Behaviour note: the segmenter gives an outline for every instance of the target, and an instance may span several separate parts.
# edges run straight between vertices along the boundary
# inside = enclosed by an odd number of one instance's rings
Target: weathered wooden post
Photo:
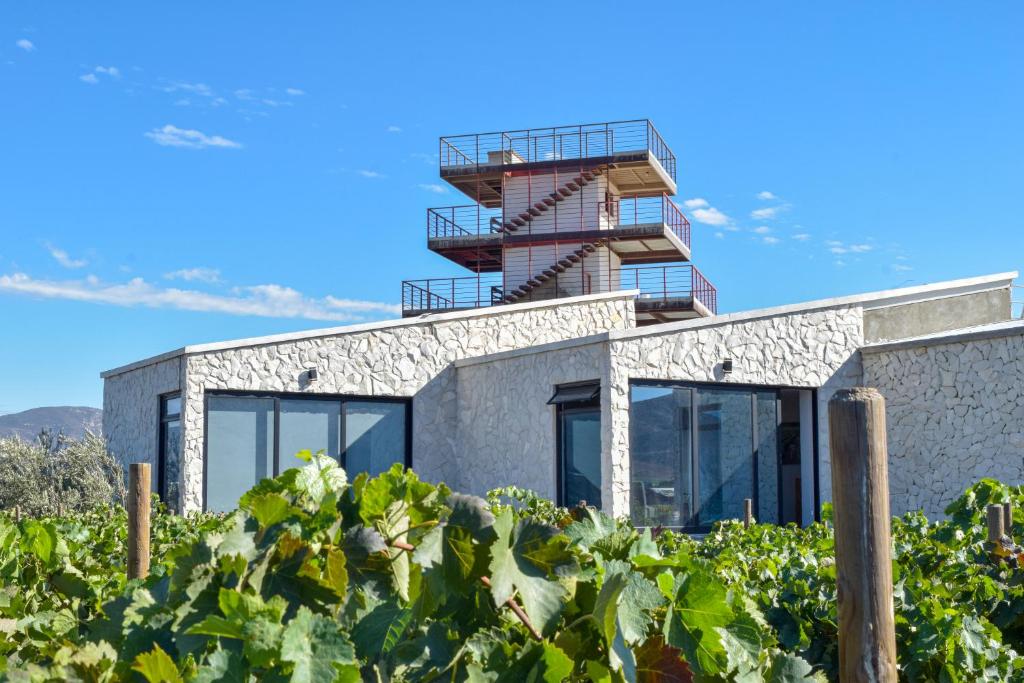
[[[987,529],[988,533],[987,538],[988,542],[993,543],[998,543],[1004,534],[1004,510],[1002,504],[992,504],[987,506]]]
[[[21,510],[20,506],[15,506],[14,509],[14,518],[16,523],[20,523],[21,519]]]
[[[1008,502],[1003,504],[1003,518],[1004,534],[1012,537],[1013,516],[1012,511],[1012,503]]]
[[[752,499],[748,498],[744,498],[744,527],[748,529],[751,525],[753,520],[752,507]]]
[[[897,682],[891,549],[885,406],[884,398],[876,389],[855,388],[838,391],[828,404],[835,534],[839,627],[839,680],[844,683],[893,683]]]
[[[148,574],[150,562],[150,518],[151,478],[150,465],[146,463],[132,463],[129,468],[128,513],[128,558],[127,575],[128,579],[145,578]]]

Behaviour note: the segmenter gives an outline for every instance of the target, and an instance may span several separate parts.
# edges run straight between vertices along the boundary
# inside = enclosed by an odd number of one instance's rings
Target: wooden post
[[[744,527],[748,529],[751,525],[753,520],[752,507],[752,499],[746,498],[744,501]]]
[[[14,509],[14,519],[16,523],[20,523],[21,519],[21,510],[20,506],[15,506]]]
[[[1004,534],[1004,510],[1002,504],[992,504],[987,507],[987,527],[988,533],[987,540],[991,543],[998,543]]]
[[[150,465],[146,463],[132,463],[129,468],[128,513],[128,558],[127,579],[144,578],[148,575],[150,560],[150,516],[151,478]]]
[[[893,683],[897,681],[890,529],[890,519],[885,410],[884,398],[877,390],[868,388],[839,390],[828,404],[835,535],[839,628],[839,680],[845,683]]]
[[[1004,534],[1008,536],[1012,537],[1013,516],[1012,511],[1012,503],[1007,502],[1003,504],[1003,518]]]

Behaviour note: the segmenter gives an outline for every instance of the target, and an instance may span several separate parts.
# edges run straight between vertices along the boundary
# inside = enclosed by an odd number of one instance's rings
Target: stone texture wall
[[[1017,335],[863,354],[865,384],[878,388],[886,398],[889,454],[889,475],[892,513],[896,515],[921,508],[929,518],[942,518],[944,508],[969,485],[986,476],[1017,485],[1024,483],[1024,336]]]
[[[489,489],[512,484],[531,489],[553,500],[557,497],[556,484],[557,447],[556,434],[556,408],[547,404],[556,385],[601,379],[607,368],[606,343],[597,343],[476,363],[459,364],[456,370],[458,390],[458,424],[456,456],[459,462],[457,483],[460,491],[482,495]],[[602,482],[610,482],[609,472],[602,474]]]
[[[183,488],[185,510],[197,509],[202,506],[203,398],[205,392],[222,389],[413,397],[413,464],[420,476],[432,480],[459,481],[462,465],[456,457],[458,415],[454,360],[585,336],[610,329],[626,329],[635,325],[632,299],[624,297],[567,303],[563,301],[524,309],[490,310],[471,315],[342,334],[190,354],[186,360],[184,403]],[[320,376],[312,386],[300,381],[306,369],[316,367]]]
[[[629,443],[629,383],[631,379],[655,379],[818,388],[819,416],[827,415],[827,402],[835,390],[861,383],[862,371],[858,350],[863,343],[862,316],[859,306],[794,313],[767,318],[707,325],[664,333],[613,340],[610,344],[610,364],[607,402],[603,403],[602,427],[607,433],[603,442],[609,445],[612,512],[616,515],[628,515],[630,498]],[[828,454],[827,419],[819,419],[819,455],[821,500],[831,500],[831,479]],[[727,375],[722,372],[721,362],[725,357],[733,359],[733,371]]]
[[[180,357],[170,359],[105,378],[104,385],[103,432],[108,441],[109,450],[124,463],[135,462],[149,462],[153,467],[152,483],[155,491],[158,479],[156,469],[157,465],[160,411],[160,395],[179,391],[183,383],[183,363]]]

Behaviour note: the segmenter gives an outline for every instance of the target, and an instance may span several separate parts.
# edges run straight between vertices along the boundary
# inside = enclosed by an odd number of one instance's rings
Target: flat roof
[[[867,345],[861,348],[862,353],[874,353],[947,344],[1012,336],[1024,335],[1024,319],[1013,319],[1006,321],[998,322],[904,338]]]

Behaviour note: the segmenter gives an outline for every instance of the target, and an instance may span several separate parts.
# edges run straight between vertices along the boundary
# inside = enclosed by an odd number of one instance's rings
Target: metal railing
[[[662,224],[666,226],[689,248],[691,228],[688,220],[677,205],[666,194],[659,197],[621,197],[598,203],[602,218],[606,219],[611,229],[643,225]]]
[[[478,204],[470,205],[431,208],[427,210],[427,231],[428,239],[445,238],[454,238],[495,233],[500,233],[502,224],[502,209],[488,209]]]
[[[502,299],[502,273],[494,273],[454,278],[438,278],[402,281],[402,303],[403,313],[434,311],[457,310],[484,307],[500,303]]]
[[[549,280],[549,286],[538,288],[516,299],[523,301],[550,299],[606,291],[639,290],[641,302],[687,307],[687,299],[698,301],[713,314],[717,313],[717,290],[694,266],[685,265],[623,267],[619,269],[606,269],[577,267]],[[458,278],[441,278],[404,281],[402,295],[403,313],[407,315],[432,311],[458,310],[496,305],[506,302],[506,294],[517,291],[518,283],[504,283],[501,272]]]
[[[635,120],[451,136],[440,137],[440,164],[442,168],[478,165],[497,165],[582,159],[632,152],[649,151],[659,162],[672,179],[676,179],[676,158],[649,119]]]

